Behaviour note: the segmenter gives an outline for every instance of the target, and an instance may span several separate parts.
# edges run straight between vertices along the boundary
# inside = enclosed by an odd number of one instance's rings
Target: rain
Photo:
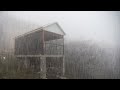
[[[44,69],[41,69],[42,63],[46,65],[42,67],[46,67],[53,64],[57,68],[61,68],[60,67],[63,63],[61,58],[57,58],[55,63],[53,58],[46,58],[46,62],[44,62],[40,63],[38,57],[33,57],[29,60],[33,63],[29,65],[33,68],[26,68],[26,67],[30,62],[26,62],[26,60],[22,59],[16,57],[15,52],[16,51],[15,44],[15,38],[18,36],[23,35],[38,28],[57,22],[61,28],[65,33],[64,40],[64,48],[59,48],[53,52],[61,55],[62,50],[64,49],[64,67],[63,67],[57,71],[57,69],[53,72],[51,71],[47,71],[52,75],[54,72],[59,74],[62,69],[64,71],[64,75],[61,75],[62,79],[119,79],[120,77],[120,39],[119,41],[120,35],[119,36],[120,30],[120,12],[118,11],[0,11],[0,78],[9,79],[22,79],[26,78],[31,79],[41,79],[40,69],[44,71]],[[58,43],[62,44],[62,41],[57,40],[57,42],[53,40],[47,43],[51,43],[58,44]],[[39,46],[35,43],[32,43],[30,47],[30,48]],[[46,48],[46,53],[50,53],[52,49],[53,48],[51,48],[47,50]],[[33,55],[40,50],[36,49],[32,55]],[[48,47],[53,47],[51,46],[47,45],[45,46]],[[34,39],[30,39],[31,41],[35,41]],[[50,37],[51,34],[47,35]],[[53,79],[57,77],[52,77]],[[27,41],[24,43],[27,45],[26,43]],[[33,65],[34,62],[34,67]]]

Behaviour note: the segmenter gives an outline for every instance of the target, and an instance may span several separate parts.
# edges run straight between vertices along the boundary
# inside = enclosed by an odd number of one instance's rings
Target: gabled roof
[[[56,33],[61,35],[65,35],[65,33],[58,23],[56,22],[51,24],[50,24],[43,27],[43,30],[45,30]]]
[[[27,35],[31,33],[33,33],[40,30],[44,30],[58,34],[63,35],[65,35],[65,33],[58,23],[57,22],[47,25],[44,26],[31,31],[21,35],[20,35],[15,38],[21,37]]]

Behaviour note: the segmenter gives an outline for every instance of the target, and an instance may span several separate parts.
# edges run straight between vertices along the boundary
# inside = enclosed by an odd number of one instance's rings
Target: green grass
[[[35,72],[31,69],[29,69],[31,68],[27,69],[24,67],[19,68],[20,64],[16,58],[14,57],[10,57],[9,59],[9,57],[5,60],[7,61],[2,62],[4,61],[0,60],[1,61],[0,64],[0,79],[40,79],[40,74]]]

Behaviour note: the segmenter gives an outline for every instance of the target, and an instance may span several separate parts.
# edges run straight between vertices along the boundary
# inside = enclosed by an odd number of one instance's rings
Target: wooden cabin
[[[65,71],[64,64],[64,36],[65,34],[61,27],[60,27],[58,23],[52,23],[54,24],[47,25],[34,30],[26,33],[22,35],[16,37],[15,40],[15,55],[18,59],[23,60],[27,68],[32,67],[37,71],[40,71],[42,79],[43,78],[59,78],[63,76]]]

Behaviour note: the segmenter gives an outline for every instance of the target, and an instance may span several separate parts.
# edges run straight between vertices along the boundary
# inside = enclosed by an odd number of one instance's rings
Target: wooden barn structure
[[[16,37],[15,40],[15,55],[19,60],[24,61],[25,66],[28,68],[33,67],[35,71],[40,72],[40,74],[41,78],[45,79],[45,78],[49,79],[60,78],[64,75],[65,70],[64,61],[64,36],[65,34],[61,27],[60,27],[58,23],[55,23],[45,26],[39,28],[24,34]]]

